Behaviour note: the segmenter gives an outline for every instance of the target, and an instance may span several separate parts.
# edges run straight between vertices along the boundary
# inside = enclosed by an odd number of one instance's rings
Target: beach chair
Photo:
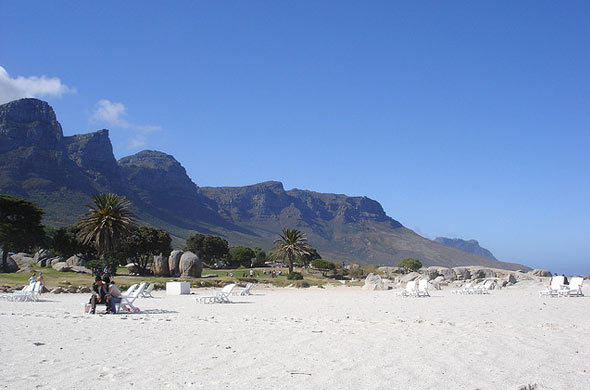
[[[462,294],[460,295],[467,294],[472,294],[474,291],[474,286],[473,288],[474,282],[468,282],[462,287],[458,289],[452,291],[453,294]]]
[[[416,294],[416,296],[421,297],[429,297],[430,295],[428,291],[428,282],[426,279],[422,279],[420,280],[419,280],[417,289]]]
[[[126,296],[132,295],[131,294],[138,286],[138,284],[133,284],[121,295]]]
[[[406,285],[405,289],[398,294],[399,295],[403,297],[414,296],[418,296],[418,293],[416,281],[408,281]]]
[[[141,296],[145,288],[146,284],[147,283],[143,282],[128,296],[122,295],[121,302],[118,303],[117,312],[120,312],[121,308],[125,308],[127,311],[134,312],[139,312],[140,310],[136,307],[133,304],[136,299]]]
[[[574,277],[570,280],[570,284],[565,286],[560,291],[559,289],[559,294],[563,296],[569,296],[567,297],[576,296],[574,297],[584,296],[582,292],[583,278],[581,277]]]
[[[197,301],[201,303],[231,303],[229,297],[232,293],[236,285],[237,284],[230,284],[223,287],[222,291],[215,291],[210,295],[206,295],[197,297]]]
[[[539,296],[544,296],[557,297],[560,295],[560,291],[564,289],[564,276],[554,276],[551,281],[551,284],[545,290],[539,291]]]
[[[153,298],[152,294],[150,293],[154,290],[155,284],[156,283],[150,283],[148,287],[143,291],[142,296],[142,297],[147,298]]]
[[[29,301],[36,300],[40,289],[40,282],[36,282],[27,285],[21,290],[8,294],[2,294],[0,297],[6,299],[10,301]]]
[[[255,285],[252,283],[247,283],[244,289],[234,289],[232,293],[234,295],[243,295],[241,296],[250,295],[251,288]]]

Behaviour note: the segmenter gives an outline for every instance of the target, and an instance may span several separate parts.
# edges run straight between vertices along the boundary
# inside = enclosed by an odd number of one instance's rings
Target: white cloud
[[[139,125],[131,123],[125,118],[127,114],[127,110],[124,104],[119,102],[112,102],[107,99],[101,99],[96,105],[91,117],[93,121],[106,123],[111,126],[131,130],[137,133],[129,142],[129,149],[136,149],[145,146],[147,143],[147,139],[146,134],[154,131],[161,130],[161,126],[149,125]]]
[[[56,77],[48,77],[44,75],[39,77],[35,76],[27,77],[19,76],[13,79],[4,68],[0,65],[0,104],[21,98],[30,97],[55,96],[60,97],[64,94],[77,92],[75,90],[62,83],[60,79]]]
[[[162,129],[160,126],[148,125],[138,125],[130,123],[124,118],[127,114],[125,105],[121,103],[112,102],[106,99],[101,99],[96,105],[95,110],[91,117],[92,120],[100,122],[104,122],[112,126],[128,129],[138,130],[144,132],[149,132]]]

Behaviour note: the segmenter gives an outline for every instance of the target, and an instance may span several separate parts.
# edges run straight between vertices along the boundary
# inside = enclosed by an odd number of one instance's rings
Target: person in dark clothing
[[[562,274],[562,275],[564,278],[564,285],[569,285],[569,282],[566,276],[564,275],[566,274]]]
[[[107,304],[107,296],[108,288],[103,282],[99,276],[95,277],[95,282],[92,287],[93,291],[93,294],[90,299],[91,309],[90,313],[95,314],[97,304]],[[107,308],[108,310],[108,305]]]

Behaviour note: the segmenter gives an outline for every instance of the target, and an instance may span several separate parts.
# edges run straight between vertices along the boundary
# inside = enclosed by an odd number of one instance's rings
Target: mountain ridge
[[[379,202],[364,196],[350,196],[295,189],[285,190],[281,181],[269,181],[241,187],[198,187],[178,161],[171,155],[159,151],[147,150],[115,160],[108,130],[70,136],[65,136],[51,106],[37,99],[21,99],[0,106],[0,192],[30,198],[46,210],[48,223],[59,226],[74,222],[90,202],[92,193],[109,191],[123,194],[129,198],[140,221],[169,231],[174,237],[177,246],[193,232],[223,235],[234,245],[259,245],[268,250],[282,227],[301,228],[322,255],[333,260],[391,265],[404,257],[417,257],[426,265],[481,265],[500,268],[528,269],[522,265],[500,262],[448,247],[420,236],[386,214]]]

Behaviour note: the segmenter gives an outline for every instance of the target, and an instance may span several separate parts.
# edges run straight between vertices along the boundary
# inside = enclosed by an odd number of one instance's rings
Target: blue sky
[[[244,185],[266,180],[281,180],[286,187],[368,196],[379,201],[389,215],[423,235],[476,238],[499,258],[562,272],[590,272],[590,150],[590,49],[590,3],[582,1],[464,2],[219,2],[100,2],[0,2],[0,100],[22,95],[39,96],[52,104],[67,135],[109,127],[117,158],[148,148],[174,154],[199,186]]]

